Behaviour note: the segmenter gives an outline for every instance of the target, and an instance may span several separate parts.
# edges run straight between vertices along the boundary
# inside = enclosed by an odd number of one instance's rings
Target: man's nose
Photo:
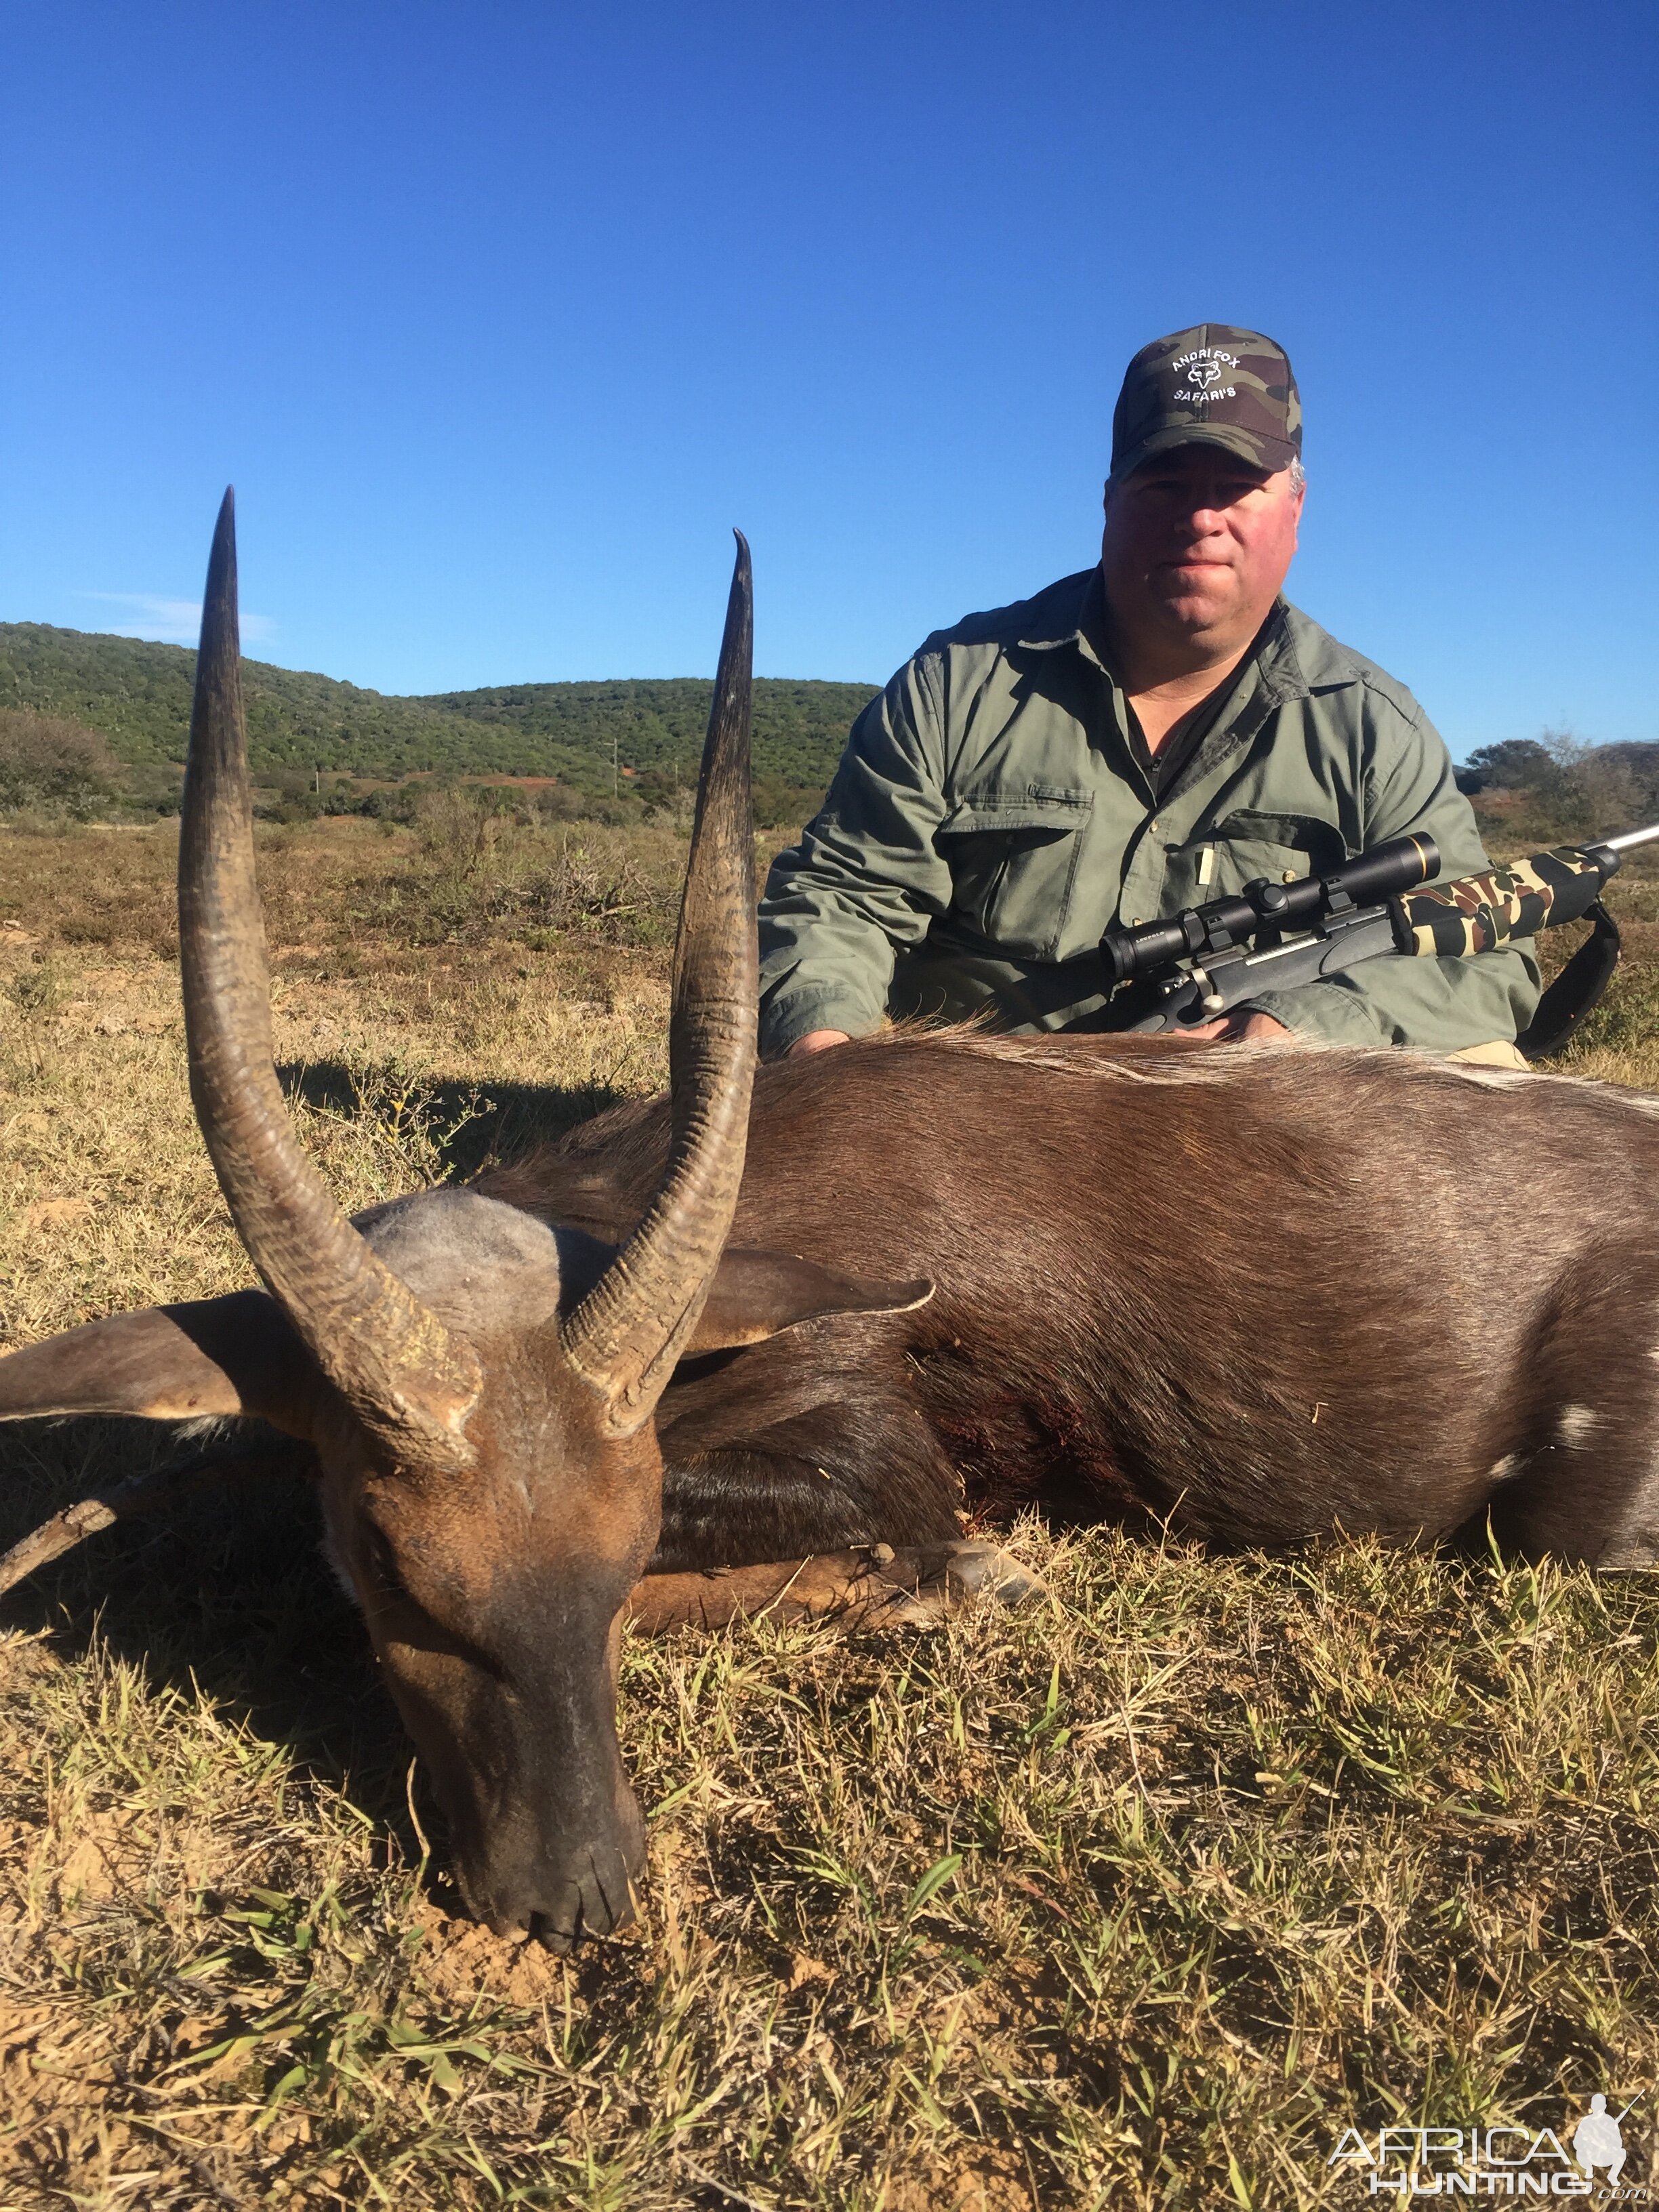
[[[1189,539],[1194,540],[1218,534],[1223,527],[1223,511],[1211,507],[1191,507],[1182,518],[1178,526],[1182,535]]]

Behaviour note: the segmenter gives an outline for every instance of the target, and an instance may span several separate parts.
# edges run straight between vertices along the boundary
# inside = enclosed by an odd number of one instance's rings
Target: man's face
[[[1243,647],[1259,628],[1283,585],[1296,545],[1304,493],[1291,486],[1290,471],[1266,473],[1213,445],[1194,442],[1152,459],[1106,495],[1102,567],[1113,624],[1129,643],[1184,638],[1196,644]]]

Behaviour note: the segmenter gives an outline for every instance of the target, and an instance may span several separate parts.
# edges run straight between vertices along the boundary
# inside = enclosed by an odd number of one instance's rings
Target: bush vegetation
[[[1546,729],[1537,739],[1509,740],[1477,749],[1457,775],[1458,784],[1472,799],[1478,821],[1492,842],[1507,847],[1583,841],[1659,821],[1659,744],[1628,742],[1592,747],[1569,731]]]
[[[0,808],[87,820],[114,801],[122,770],[106,742],[97,732],[63,718],[23,710],[0,710]]]
[[[290,778],[301,788],[325,776],[343,799],[350,787],[423,775],[556,779],[567,793],[565,805],[634,822],[669,804],[685,781],[694,784],[713,688],[702,678],[532,684],[422,697],[391,697],[332,678],[245,661],[244,684],[253,771],[276,788]],[[121,763],[153,774],[184,759],[196,654],[185,647],[29,623],[0,624],[0,694],[39,714],[70,717],[102,735]],[[871,685],[760,678],[755,685],[754,753],[761,820],[778,823],[810,815],[828,781],[852,721],[873,692]]]
[[[252,764],[264,817],[291,825],[327,814],[361,813],[407,825],[454,785],[472,783],[492,810],[538,821],[686,826],[712,687],[701,678],[529,684],[396,698],[325,678],[251,661],[243,664]],[[131,817],[176,808],[195,659],[188,648],[27,623],[0,624],[0,690],[35,726],[70,723],[106,749],[76,799],[49,801],[56,811]],[[1491,843],[1508,853],[1659,820],[1659,744],[1588,744],[1563,730],[1480,747],[1457,773]],[[853,721],[874,692],[871,685],[759,679],[755,692],[755,819],[761,829],[797,826],[817,807]],[[0,760],[0,809],[36,805],[20,783]]]

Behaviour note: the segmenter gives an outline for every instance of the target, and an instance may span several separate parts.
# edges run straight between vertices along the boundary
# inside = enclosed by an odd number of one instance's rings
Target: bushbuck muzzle
[[[645,1826],[626,1776],[615,1728],[614,1656],[622,1602],[617,1578],[589,1567],[568,1567],[555,1579],[531,1571],[499,1579],[489,1612],[496,1648],[489,1654],[460,1649],[405,1601],[379,1596],[372,1626],[394,1697],[445,1808],[458,1877],[470,1910],[501,1934],[526,1929],[551,1948],[563,1950],[586,1934],[606,1934],[631,1917],[633,1887],[644,1874]]]

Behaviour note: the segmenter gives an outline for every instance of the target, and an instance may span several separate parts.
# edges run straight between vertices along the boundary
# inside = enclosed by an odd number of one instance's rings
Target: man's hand
[[[793,1057],[825,1049],[850,1041],[848,1034],[831,1028],[808,1032],[795,1042],[786,1056]]]
[[[1239,1009],[1190,1028],[1182,1028],[1178,1033],[1184,1036],[1216,1042],[1272,1042],[1292,1038],[1295,1033],[1272,1017],[1259,1012]]]

